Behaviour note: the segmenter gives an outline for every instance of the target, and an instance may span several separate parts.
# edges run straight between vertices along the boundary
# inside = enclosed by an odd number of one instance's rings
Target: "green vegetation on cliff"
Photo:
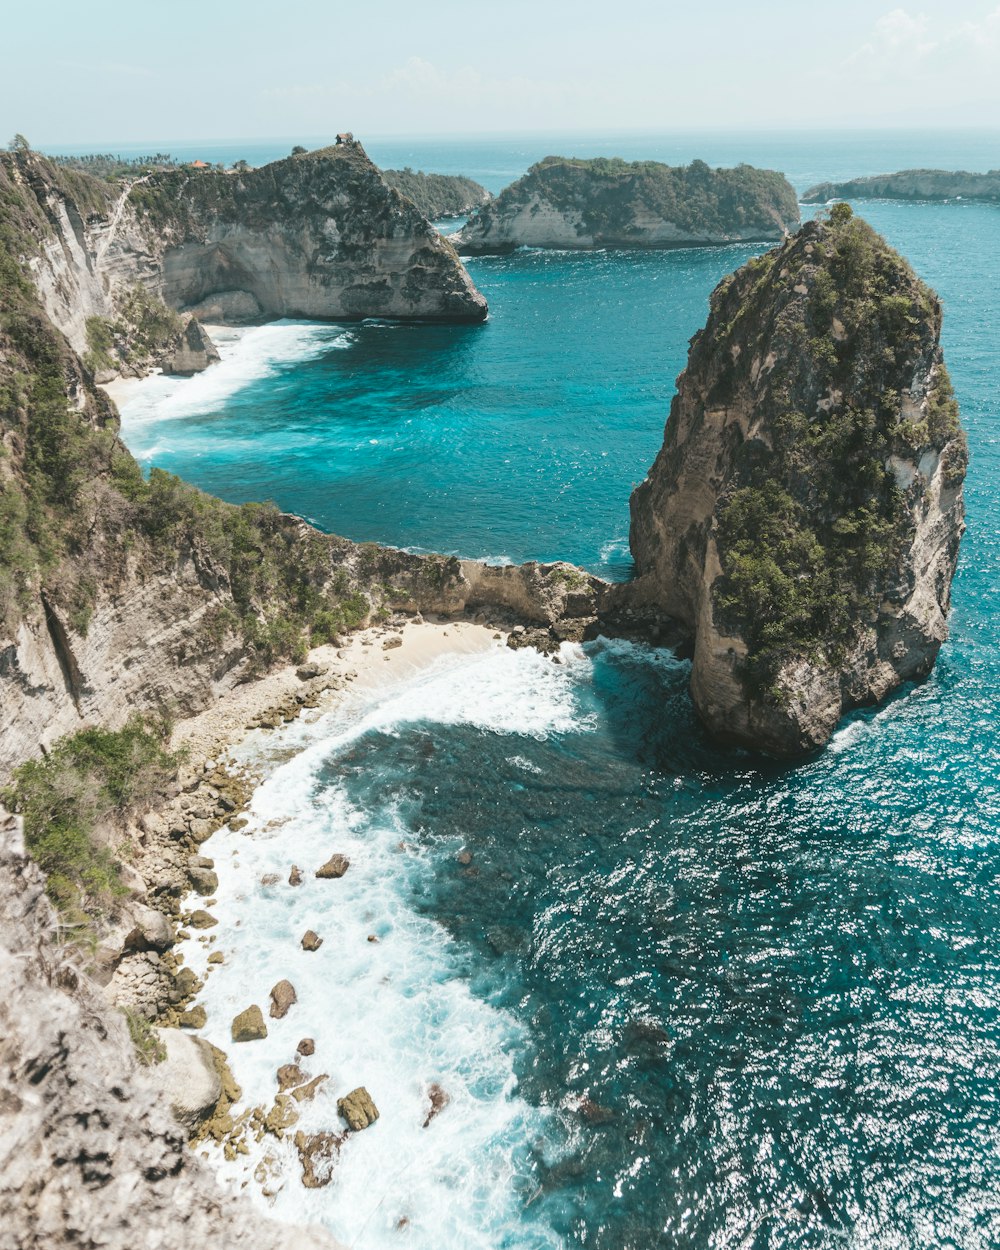
[[[15,771],[11,784],[0,796],[7,805],[24,816],[26,847],[46,874],[48,895],[71,923],[84,923],[87,918],[109,914],[124,894],[114,839],[120,835],[120,822],[128,811],[142,810],[175,772],[178,760],[165,749],[167,726],[136,716],[117,733],[91,728],[61,740],[41,759],[28,761]]]
[[[967,454],[951,385],[943,362],[935,365],[924,412],[915,414],[902,403],[901,380],[912,381],[919,360],[932,358],[941,312],[933,294],[881,237],[845,205],[837,205],[825,222],[810,223],[787,245],[748,264],[716,289],[707,334],[715,334],[724,348],[738,341],[741,351],[729,359],[710,403],[723,403],[740,355],[761,350],[756,340],[763,327],[775,358],[765,386],[769,451],[753,438],[743,445],[733,486],[718,515],[718,547],[724,575],[714,594],[718,618],[747,640],[751,670],[757,682],[769,683],[783,662],[821,650],[836,661],[860,624],[872,621],[881,594],[890,594],[903,551],[910,541],[910,514],[890,465],[892,457],[915,465],[926,451],[945,452],[944,483],[955,488],[964,477]]]
[[[410,199],[424,216],[431,220],[439,218],[464,215],[490,199],[489,192],[473,180],[462,176],[431,174],[406,167],[402,170],[382,170],[382,175],[386,183]]]
[[[668,223],[678,230],[697,239],[740,237],[775,238],[799,219],[796,193],[781,173],[744,164],[728,169],[714,169],[698,159],[687,166],[672,167],[656,161],[627,162],[618,158],[579,159],[548,155],[475,215],[468,229],[469,241],[502,229],[502,224],[535,199],[550,209],[580,221],[583,232],[603,242],[635,236],[638,241],[653,222]]]

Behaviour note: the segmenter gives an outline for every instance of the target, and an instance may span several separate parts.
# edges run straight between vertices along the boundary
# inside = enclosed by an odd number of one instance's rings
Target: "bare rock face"
[[[197,318],[191,316],[187,320],[175,347],[161,360],[164,373],[186,376],[201,372],[220,359],[218,350]]]
[[[809,222],[785,245],[751,262],[719,285],[712,296],[709,322],[694,340],[671,410],[662,451],[631,499],[631,546],[639,577],[629,590],[634,603],[651,605],[681,622],[695,641],[691,691],[699,715],[713,735],[781,756],[796,756],[825,744],[845,709],[881,701],[903,682],[927,675],[946,636],[950,591],[963,526],[962,488],[968,452],[939,344],[942,311],[936,298],[876,233],[842,204],[824,221]]]
[[[628,163],[619,159],[582,160],[551,156],[531,167],[527,174],[475,212],[455,239],[461,253],[506,253],[520,246],[567,249],[589,249],[606,247],[665,248],[724,243],[739,240],[777,240],[800,220],[796,192],[780,173],[743,166],[733,169],[712,169],[700,160],[681,168],[650,161]]]

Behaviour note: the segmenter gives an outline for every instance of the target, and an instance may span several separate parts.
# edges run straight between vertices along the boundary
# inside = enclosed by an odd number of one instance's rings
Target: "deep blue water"
[[[1000,865],[998,753],[1000,478],[996,411],[1000,274],[1000,208],[867,203],[860,210],[943,296],[944,346],[973,450],[966,492],[969,527],[954,588],[952,635],[931,678],[877,712],[856,716],[817,760],[789,770],[708,745],[694,721],[686,693],[687,667],[665,654],[597,643],[563,674],[577,708],[572,722],[514,736],[430,712],[370,733],[330,760],[323,784],[341,789],[374,823],[394,822],[438,867],[413,879],[411,903],[454,933],[475,993],[512,1013],[526,1029],[514,1057],[522,1096],[554,1114],[545,1138],[524,1142],[525,1167],[513,1181],[524,1204],[524,1236],[508,1229],[495,1246],[579,1245],[604,1250],[839,1247],[984,1250],[1000,1245]],[[492,307],[485,327],[276,328],[267,365],[251,378],[245,339],[230,383],[197,397],[198,380],[126,415],[126,437],[138,451],[233,500],[266,495],[349,536],[512,559],[563,557],[626,576],[627,495],[658,449],[673,384],[714,283],[751,249],[669,254],[521,255],[469,265]],[[871,140],[772,136],[756,143],[714,136],[692,149],[617,144],[622,154],[778,163],[800,188],[822,178],[916,165],[995,166],[995,145],[975,136]],[[508,177],[520,146],[464,145],[462,173]],[[407,163],[445,169],[412,145]],[[563,143],[527,148],[520,166]],[[471,850],[471,866],[455,861],[456,844]]]

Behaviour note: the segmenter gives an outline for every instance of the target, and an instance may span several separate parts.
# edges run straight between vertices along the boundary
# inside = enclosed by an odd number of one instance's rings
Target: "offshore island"
[[[344,541],[266,505],[229,506],[154,468],[147,479],[118,436],[118,413],[97,380],[159,367],[186,373],[212,367],[214,351],[203,321],[237,324],[281,317],[482,322],[488,310],[453,247],[347,136],[341,144],[241,173],[165,169],[114,186],[25,150],[0,155],[0,533],[0,769],[6,784],[0,883],[5,968],[3,1116],[17,1128],[16,1165],[4,1166],[0,1191],[22,1238],[73,1226],[92,1244],[128,1245],[135,1204],[160,1245],[332,1246],[324,1232],[281,1229],[222,1191],[186,1142],[210,1139],[238,1158],[250,1133],[294,1138],[306,1186],[328,1184],[337,1157],[379,1114],[366,1089],[338,1090],[327,1133],[296,1134],[297,1104],[315,1097],[321,1077],[287,1064],[272,1104],[244,1111],[224,1056],[199,1039],[198,979],[172,956],[179,929],[214,925],[208,906],[181,911],[189,890],[210,899],[219,879],[201,844],[239,818],[253,779],[225,768],[226,743],[251,724],[277,724],[336,694],[364,663],[361,636],[391,657],[433,616],[466,625],[468,647],[492,638],[553,653],[562,642],[621,635],[688,650],[692,700],[712,736],[793,761],[825,745],[846,710],[875,704],[932,668],[944,637],[962,526],[965,437],[940,347],[941,305],[900,256],[845,205],[800,228],[792,188],[769,171],[639,171],[620,162],[545,162],[472,216],[458,243],[466,251],[520,247],[672,246],[750,238],[779,244],[719,283],[677,386],[660,453],[631,500],[635,581],[613,586],[567,564],[499,567]],[[263,1012],[254,1002],[233,1021],[233,1045],[262,1036]],[[91,935],[90,957],[52,940],[68,925]],[[636,212],[652,185],[672,197],[654,221]],[[287,1013],[295,988],[286,980],[272,987],[270,1017]],[[335,855],[314,874],[335,881],[350,867]],[[429,1090],[427,1120],[444,1110],[446,1091]]]

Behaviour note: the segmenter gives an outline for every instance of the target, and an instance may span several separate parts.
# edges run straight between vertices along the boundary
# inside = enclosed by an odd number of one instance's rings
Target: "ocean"
[[[1000,212],[996,206],[868,203],[855,206],[943,297],[943,345],[971,442],[967,529],[953,595],[952,635],[928,681],[846,721],[825,753],[793,769],[708,743],[685,693],[689,667],[668,652],[607,641],[564,647],[561,664],[505,648],[447,659],[395,687],[354,694],[335,713],[247,746],[269,771],[243,834],[219,833],[206,847],[220,865],[218,944],[228,959],[207,983],[208,1037],[225,1043],[231,1015],[285,974],[297,985],[300,1004],[261,1044],[229,1048],[248,1099],[266,1102],[302,1031],[318,1039],[311,1070],[329,1072],[331,1092],[308,1107],[304,1128],[334,1126],[333,1094],[366,1084],[383,1118],[347,1144],[328,1188],[303,1191],[288,1144],[254,1160],[277,1211],[319,1220],[357,1246],[731,1250],[835,1247],[986,1250],[1000,1244],[1000,888],[998,749],[1000,490],[996,417]],[[568,558],[610,578],[628,578],[627,499],[659,448],[674,383],[716,281],[760,248],[737,247],[657,253],[523,254],[468,262],[492,312],[483,327],[277,324],[226,336],[223,363],[194,380],[149,379],[123,408],[123,436],[136,454],[230,500],[268,498],[348,537],[499,560]],[[379,163],[469,174],[495,191],[549,151],[781,167],[795,185],[910,166],[995,167],[996,135],[714,135],[367,142]],[[336,848],[353,861],[336,893],[308,880],[301,892],[263,890],[260,874],[321,860]],[[239,145],[197,150],[204,159],[258,159],[281,152]],[[421,1126],[432,1082],[452,1099],[426,1129]],[[307,926],[325,934],[323,949],[304,956],[297,939]]]

